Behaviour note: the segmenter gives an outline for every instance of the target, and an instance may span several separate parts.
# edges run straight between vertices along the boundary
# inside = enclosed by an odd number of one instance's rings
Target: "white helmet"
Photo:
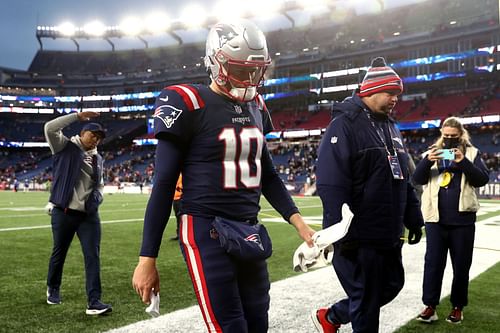
[[[263,83],[263,77],[265,72],[271,61],[268,52],[266,39],[263,33],[255,24],[250,21],[245,19],[228,22],[220,22],[216,24],[210,29],[207,40],[206,47],[205,65],[211,78],[219,87],[223,92],[235,100],[245,102],[254,99],[257,94],[257,87]]]

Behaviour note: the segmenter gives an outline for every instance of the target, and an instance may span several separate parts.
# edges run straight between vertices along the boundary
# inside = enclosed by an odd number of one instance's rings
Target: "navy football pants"
[[[348,297],[332,305],[328,314],[333,322],[344,324],[351,322],[352,328],[354,333],[378,332],[380,308],[391,301],[398,295],[404,284],[404,269],[402,263],[400,248],[388,249],[384,250],[362,247],[342,252],[336,244],[333,259],[333,265],[340,282]]]
[[[99,254],[100,250],[101,232],[101,227],[98,213],[88,214],[75,212],[71,213],[66,213],[60,208],[54,207],[52,211],[51,221],[53,238],[53,250],[49,262],[49,266],[47,280],[47,285],[52,288],[59,289],[61,285],[64,264],[69,248],[76,233],[80,241],[85,263],[86,287],[86,291],[89,302],[101,299],[100,263]]]
[[[270,285],[266,261],[243,262],[229,256],[221,246],[211,224],[213,219],[185,215],[181,215],[180,237],[181,247],[205,323],[209,332],[240,333],[266,333],[268,328],[269,293]]]
[[[426,249],[424,270],[423,291],[423,295],[422,300],[425,305],[437,306],[439,303],[441,292],[444,271],[446,266],[448,250],[449,250],[453,271],[453,277],[450,300],[453,306],[462,308],[468,304],[469,271],[472,263],[475,229],[475,224],[463,226],[442,225],[438,223],[426,223]]]

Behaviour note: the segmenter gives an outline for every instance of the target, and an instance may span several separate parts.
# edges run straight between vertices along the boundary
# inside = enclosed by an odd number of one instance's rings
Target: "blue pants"
[[[88,214],[76,212],[77,211],[66,212],[59,208],[55,207],[52,211],[51,221],[53,238],[53,248],[49,263],[47,282],[48,287],[59,289],[61,285],[64,264],[68,250],[76,232],[79,239],[84,257],[86,280],[86,291],[89,302],[100,299],[101,295],[100,266],[99,254],[100,250],[101,231],[100,220],[98,213]]]
[[[270,299],[269,294],[270,284],[266,261],[241,261],[228,255],[220,245],[217,234],[211,224],[213,219],[187,215],[181,215],[180,238],[181,247],[193,285],[194,289],[208,332],[241,333],[263,333],[268,331],[268,312]]]
[[[385,249],[378,249],[363,247],[341,251],[340,246],[336,244],[333,259],[333,265],[340,282],[348,297],[332,305],[328,314],[331,320],[336,323],[345,324],[351,322],[354,333],[378,332],[380,308],[391,301],[398,295],[404,284],[404,270],[401,257],[401,248]]]
[[[439,223],[425,223],[427,244],[426,248],[423,287],[423,295],[422,300],[425,305],[436,306],[439,304],[444,272],[446,265],[448,251],[449,249],[453,272],[453,277],[450,300],[453,306],[462,308],[468,304],[469,271],[472,263],[475,229],[475,224],[463,226],[442,225]]]

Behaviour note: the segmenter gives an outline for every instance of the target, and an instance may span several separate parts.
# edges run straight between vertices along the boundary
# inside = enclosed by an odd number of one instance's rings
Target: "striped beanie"
[[[403,89],[403,83],[401,79],[395,71],[387,65],[383,57],[378,57],[373,59],[371,65],[362,81],[358,95],[361,97],[368,96],[381,92],[396,91],[398,95],[402,93]]]

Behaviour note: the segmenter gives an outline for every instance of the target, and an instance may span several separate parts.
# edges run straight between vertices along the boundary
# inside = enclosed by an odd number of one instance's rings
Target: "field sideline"
[[[47,193],[0,192],[0,256],[2,260],[2,269],[0,275],[0,332],[67,332],[70,326],[72,332],[99,332],[128,325],[149,318],[143,311],[144,307],[132,290],[130,281],[132,272],[136,264],[141,238],[142,220],[148,195],[107,194],[101,210],[103,236],[101,250],[103,293],[103,300],[114,305],[113,315],[100,318],[90,318],[84,314],[85,304],[83,261],[78,240],[74,241],[65,266],[62,290],[63,304],[58,306],[45,305],[45,281],[48,260],[51,248],[50,218],[42,211],[48,197]],[[162,294],[167,301],[161,303],[161,313],[167,313],[194,305],[195,298],[177,243],[168,240],[174,234],[175,222],[169,224],[165,233],[158,264],[162,280]],[[279,220],[278,215],[263,199],[260,219],[266,224],[273,240],[275,250],[268,264],[272,282],[299,275],[291,270],[291,255],[300,242],[293,229],[285,223],[270,223]],[[317,197],[295,198],[303,214],[313,224],[321,223],[321,204]],[[500,201],[487,201],[481,211],[480,220],[498,217],[500,213]]]

